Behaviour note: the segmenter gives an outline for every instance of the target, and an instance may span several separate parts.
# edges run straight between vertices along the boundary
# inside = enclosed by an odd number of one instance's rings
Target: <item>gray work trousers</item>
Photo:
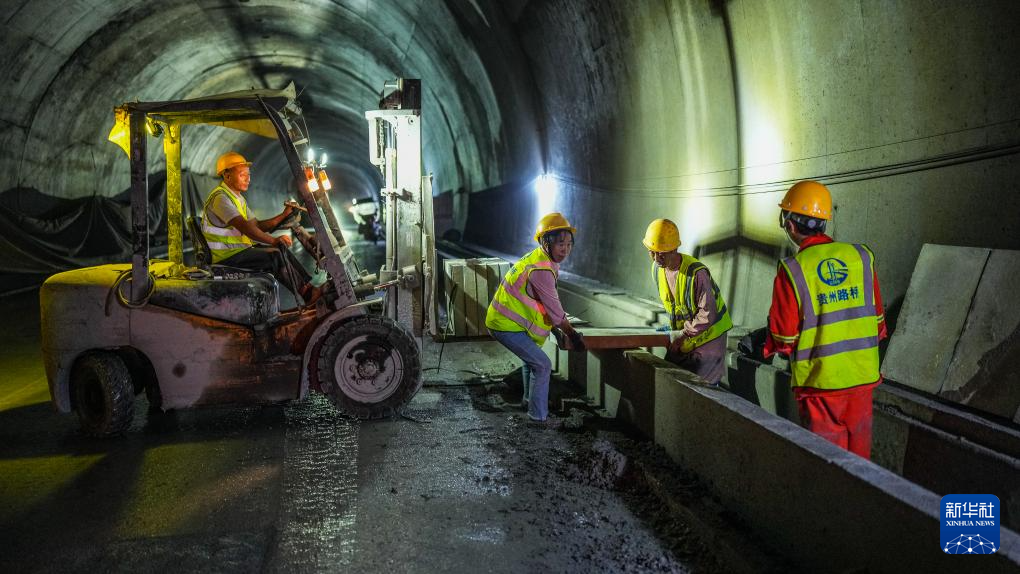
[[[299,290],[310,281],[311,277],[297,258],[289,249],[280,249],[276,247],[259,246],[246,249],[217,263],[221,265],[271,273],[279,282],[285,286],[297,296],[299,295]]]
[[[688,354],[667,352],[665,359],[684,369],[692,372],[711,384],[716,385],[720,382],[725,370],[726,343],[727,339],[726,334],[722,334],[717,338],[694,349]]]

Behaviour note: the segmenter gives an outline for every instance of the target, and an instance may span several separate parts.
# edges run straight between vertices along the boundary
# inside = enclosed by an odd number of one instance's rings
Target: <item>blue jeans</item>
[[[531,419],[543,421],[548,418],[548,400],[549,384],[552,366],[549,358],[525,331],[514,332],[490,330],[490,334],[499,342],[523,361],[524,365],[522,375],[524,386],[524,398],[528,403],[528,414]]]

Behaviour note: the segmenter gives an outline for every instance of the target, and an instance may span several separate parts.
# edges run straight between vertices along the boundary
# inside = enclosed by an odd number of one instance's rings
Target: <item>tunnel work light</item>
[[[534,190],[538,197],[538,206],[540,215],[554,211],[558,192],[558,183],[554,174],[548,173],[543,173],[536,178],[534,185]]]
[[[318,164],[320,168],[322,168],[326,167],[327,163],[327,153],[323,152],[320,157],[319,164]]]
[[[315,154],[314,150],[310,147],[309,147],[306,153],[306,162],[310,164],[314,164],[315,158]]]
[[[546,195],[555,194],[557,185],[556,181],[552,174],[546,173],[542,173],[535,181],[535,191],[540,195]]]

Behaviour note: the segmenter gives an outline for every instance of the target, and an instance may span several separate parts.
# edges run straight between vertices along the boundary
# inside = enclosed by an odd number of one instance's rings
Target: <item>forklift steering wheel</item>
[[[270,233],[274,232],[280,229],[288,228],[298,223],[302,213],[300,210],[295,209],[286,217],[270,230]]]

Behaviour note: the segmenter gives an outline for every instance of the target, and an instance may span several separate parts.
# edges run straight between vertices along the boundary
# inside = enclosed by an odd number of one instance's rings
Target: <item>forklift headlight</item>
[[[309,192],[313,192],[318,191],[320,187],[318,182],[314,174],[313,168],[309,166],[305,166],[305,175]]]
[[[325,171],[320,169],[318,172],[318,182],[322,189],[326,191],[331,190],[331,183]]]

